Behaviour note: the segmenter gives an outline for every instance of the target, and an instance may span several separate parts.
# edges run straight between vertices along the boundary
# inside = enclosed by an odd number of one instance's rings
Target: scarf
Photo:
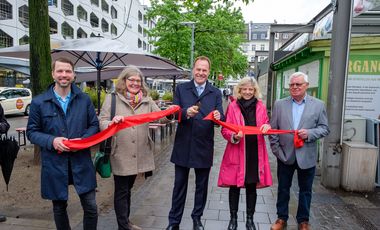
[[[141,102],[143,97],[143,94],[141,90],[136,94],[130,93],[130,92],[126,90],[124,95],[127,100],[128,100],[130,104],[133,108]]]

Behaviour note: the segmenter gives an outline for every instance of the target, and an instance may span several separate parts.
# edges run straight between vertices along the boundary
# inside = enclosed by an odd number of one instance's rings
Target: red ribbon
[[[251,134],[264,134],[259,127],[251,126],[241,126],[229,123],[223,122],[219,120],[216,120],[213,115],[213,111],[204,118],[204,120],[210,120],[236,133],[240,131],[242,131],[244,135]],[[298,131],[296,130],[285,130],[269,129],[265,134],[279,134],[294,133],[294,145],[296,148],[300,148],[304,145],[304,141],[298,136]]]
[[[125,116],[123,122],[119,123],[115,123],[111,125],[106,129],[92,136],[86,138],[80,139],[64,140],[63,142],[66,146],[70,148],[70,151],[78,150],[88,148],[101,142],[112,136],[119,131],[126,128],[157,120],[161,118],[175,113],[180,111],[180,106],[174,105],[167,109],[162,111],[158,111],[144,114],[140,114],[131,116]]]

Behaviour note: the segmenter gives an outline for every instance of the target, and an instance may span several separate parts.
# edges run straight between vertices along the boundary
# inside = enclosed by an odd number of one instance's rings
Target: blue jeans
[[[84,212],[83,221],[83,230],[97,230],[97,219],[98,221],[97,207],[95,197],[95,190],[79,195],[82,207]],[[57,230],[71,230],[69,220],[67,213],[67,200],[52,200],[53,206],[54,218]]]
[[[292,184],[292,180],[295,170],[297,170],[298,183],[299,189],[298,206],[296,218],[298,223],[309,221],[310,208],[312,195],[312,186],[315,174],[315,167],[307,169],[300,169],[296,161],[293,165],[287,165],[277,159],[277,167],[278,187],[277,204],[276,202],[277,212],[278,218],[287,221],[289,216],[288,212],[289,212],[288,206],[290,197],[290,188]]]

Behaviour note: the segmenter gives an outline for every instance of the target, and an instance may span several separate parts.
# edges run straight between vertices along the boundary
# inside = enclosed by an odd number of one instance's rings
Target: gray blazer
[[[294,163],[296,159],[298,164],[301,169],[307,169],[315,166],[317,159],[317,140],[329,134],[329,131],[326,110],[323,102],[322,101],[311,96],[307,95],[305,99],[305,107],[298,127],[293,127],[292,110],[292,98],[289,97],[276,101],[273,108],[271,122],[271,127],[274,129],[289,130],[308,129],[308,138],[305,142],[303,147],[296,149],[293,143],[293,134],[270,135],[269,137],[272,151],[275,156],[285,164],[290,165]]]

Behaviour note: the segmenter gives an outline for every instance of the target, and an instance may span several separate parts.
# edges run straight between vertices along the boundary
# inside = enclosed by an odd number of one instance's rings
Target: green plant
[[[150,97],[154,100],[158,100],[159,98],[159,93],[155,90],[151,90],[149,94]]]
[[[97,92],[96,88],[86,87],[85,87],[83,91],[85,93],[89,96],[95,108],[97,108],[97,104],[98,100]],[[100,105],[102,105],[104,101],[106,94],[106,93],[104,89],[101,90],[100,101]]]
[[[162,100],[169,101],[173,101],[173,94],[170,92],[164,92],[166,93],[162,96]]]

